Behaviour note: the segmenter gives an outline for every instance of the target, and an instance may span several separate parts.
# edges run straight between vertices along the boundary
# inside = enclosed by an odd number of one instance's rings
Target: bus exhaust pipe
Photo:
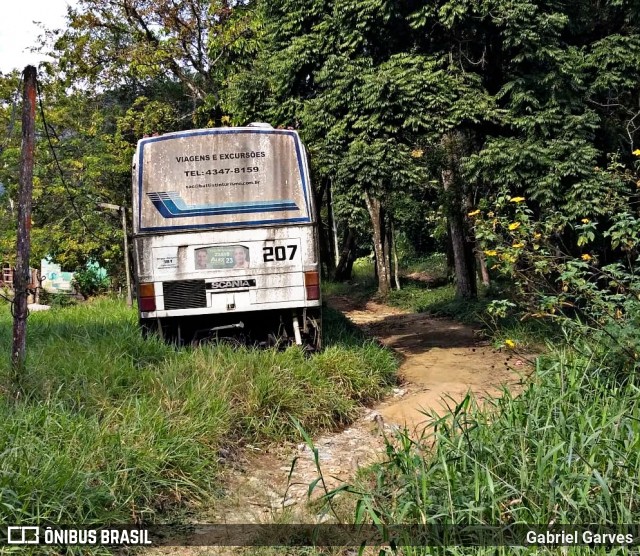
[[[302,340],[299,323],[297,315],[293,315],[293,326],[295,341],[296,345],[302,345]]]

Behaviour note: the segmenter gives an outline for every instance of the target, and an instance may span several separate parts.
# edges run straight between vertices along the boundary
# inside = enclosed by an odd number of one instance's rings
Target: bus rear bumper
[[[285,309],[281,307],[275,309],[220,313],[199,313],[190,315],[146,316],[150,313],[141,313],[140,324],[144,335],[157,334],[168,342],[180,345],[196,345],[204,341],[222,338],[235,338],[244,343],[252,345],[283,345],[298,344],[315,351],[322,348],[322,313],[320,304],[313,301],[314,305],[298,306]]]

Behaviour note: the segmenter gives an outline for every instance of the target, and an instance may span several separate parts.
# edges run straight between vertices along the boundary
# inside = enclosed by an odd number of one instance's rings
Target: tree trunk
[[[389,282],[391,287],[392,273],[392,255],[391,248],[392,246],[391,231],[387,216],[386,215],[383,209],[382,216],[382,222],[384,235],[383,236],[383,250],[385,258],[385,263],[389,271]]]
[[[348,229],[343,245],[338,263],[335,270],[334,277],[336,281],[350,280],[354,259],[355,261],[355,236],[352,230]]]
[[[352,247],[349,252],[348,256],[346,260],[345,270],[344,272],[348,279],[352,279],[353,267],[354,263],[356,259],[356,253],[357,245],[354,238],[354,240],[352,243]]]
[[[480,270],[481,279],[484,286],[490,286],[490,276],[488,270],[484,253],[478,252],[476,257],[479,270]]]
[[[327,216],[326,237],[328,249],[327,250],[330,255],[330,260],[327,261],[327,267],[330,275],[335,274],[335,270],[338,260],[338,247],[336,238],[334,237],[335,229],[334,217],[332,204],[331,185],[328,179],[326,180],[327,204],[326,202],[327,210]]]
[[[471,299],[477,297],[477,292],[475,276],[475,271],[473,267],[473,255],[470,256],[470,250],[465,239],[465,231],[463,215],[460,210],[460,203],[456,202],[460,197],[455,190],[455,175],[453,169],[446,169],[442,171],[442,179],[445,192],[451,193],[449,213],[447,217],[453,253],[456,281],[456,296],[465,299]]]
[[[36,104],[37,72],[34,66],[29,65],[24,68],[23,77],[22,138],[21,155],[19,174],[19,193],[17,235],[17,251],[15,271],[13,277],[14,298],[12,308],[13,318],[13,338],[11,355],[14,395],[19,397],[20,391],[20,383],[25,369],[28,305],[28,288],[31,281],[29,261],[31,250],[31,219],[33,188],[34,151],[35,147],[35,116]]]
[[[319,222],[318,225],[319,240],[321,265],[324,270],[325,277],[333,277],[335,269],[332,266],[332,255],[328,247],[330,242],[327,236],[327,229],[323,222]]]
[[[376,266],[378,278],[378,293],[383,296],[389,295],[390,287],[390,274],[388,266],[388,257],[385,256],[384,241],[383,210],[380,200],[374,197],[367,191],[365,197],[367,207],[372,221],[374,250],[376,258]]]
[[[332,184],[330,179],[327,184],[327,198],[328,218],[330,227],[329,231],[333,239],[332,249],[334,258],[335,265],[337,265],[339,261],[340,253],[338,239],[337,225],[333,208],[333,203]]]
[[[486,264],[486,260],[483,252],[480,248],[478,241],[476,240],[474,231],[472,226],[466,226],[467,235],[466,239],[466,243],[471,252],[469,256],[473,258],[474,268],[477,275],[474,279],[480,278],[484,286],[490,286],[490,278]],[[470,192],[468,190],[464,198],[463,212],[463,216],[473,210],[474,205],[474,201]]]
[[[319,237],[321,262],[325,269],[326,276],[331,277],[335,276],[335,266],[336,254],[334,253],[331,238],[331,210],[329,206],[328,211],[327,222],[323,222],[321,218],[321,208],[324,201],[325,191],[328,191],[328,179],[323,179],[319,191],[315,197],[315,206],[318,207],[318,229]],[[329,199],[327,199],[327,204],[329,205]]]
[[[445,162],[442,172],[442,180],[446,198],[447,216],[453,254],[456,279],[456,294],[458,298],[471,299],[477,297],[477,289],[475,271],[475,256],[472,242],[465,221],[467,209],[468,196],[464,194],[464,189],[460,183],[459,170],[460,159],[464,146],[464,137],[462,133],[453,131],[445,134],[442,141],[445,157]]]
[[[468,279],[472,286],[472,291],[471,298],[477,298],[477,286],[476,267],[475,244],[469,236],[470,231],[469,228],[465,222],[465,217],[464,215],[469,211],[465,210],[461,217],[463,224],[463,231],[465,235],[463,238],[465,250],[465,260],[467,267]]]
[[[448,218],[447,221],[446,249],[447,280],[452,280],[455,276],[455,265],[453,247],[451,237],[452,236],[450,228]]]
[[[396,239],[395,232],[395,228],[392,221],[391,223],[391,232],[392,244],[393,260],[394,276],[396,288],[398,290],[402,289],[401,288],[399,277],[399,265],[397,251]]]

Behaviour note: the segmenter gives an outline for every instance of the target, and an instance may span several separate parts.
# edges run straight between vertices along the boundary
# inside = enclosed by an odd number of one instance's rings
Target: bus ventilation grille
[[[165,310],[169,310],[206,307],[206,297],[205,282],[202,280],[187,280],[181,281],[164,282],[163,285]]]

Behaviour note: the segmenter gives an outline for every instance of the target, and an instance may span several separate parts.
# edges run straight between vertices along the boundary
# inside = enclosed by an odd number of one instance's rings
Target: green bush
[[[73,306],[78,303],[77,299],[71,295],[66,293],[52,293],[42,289],[39,295],[39,299],[40,303],[51,306],[53,308],[61,308]]]
[[[87,267],[77,270],[74,274],[72,285],[76,291],[86,298],[101,294],[106,292],[110,286],[110,282],[103,269],[96,265],[88,265]]]
[[[640,317],[640,280],[638,272],[640,263],[637,239],[640,235],[640,219],[626,211],[616,212],[599,222],[589,218],[582,218],[576,222],[561,214],[542,222],[536,221],[534,212],[523,197],[513,197],[505,193],[497,198],[490,211],[474,211],[476,236],[488,249],[483,250],[491,267],[510,279],[513,285],[508,299],[494,301],[488,308],[489,314],[498,318],[503,317],[508,304],[512,304],[522,318],[551,322],[574,331],[576,335],[588,337],[595,343],[607,342],[609,350],[615,351],[619,370],[634,371],[640,367]],[[557,245],[559,230],[563,230],[573,241]]]

